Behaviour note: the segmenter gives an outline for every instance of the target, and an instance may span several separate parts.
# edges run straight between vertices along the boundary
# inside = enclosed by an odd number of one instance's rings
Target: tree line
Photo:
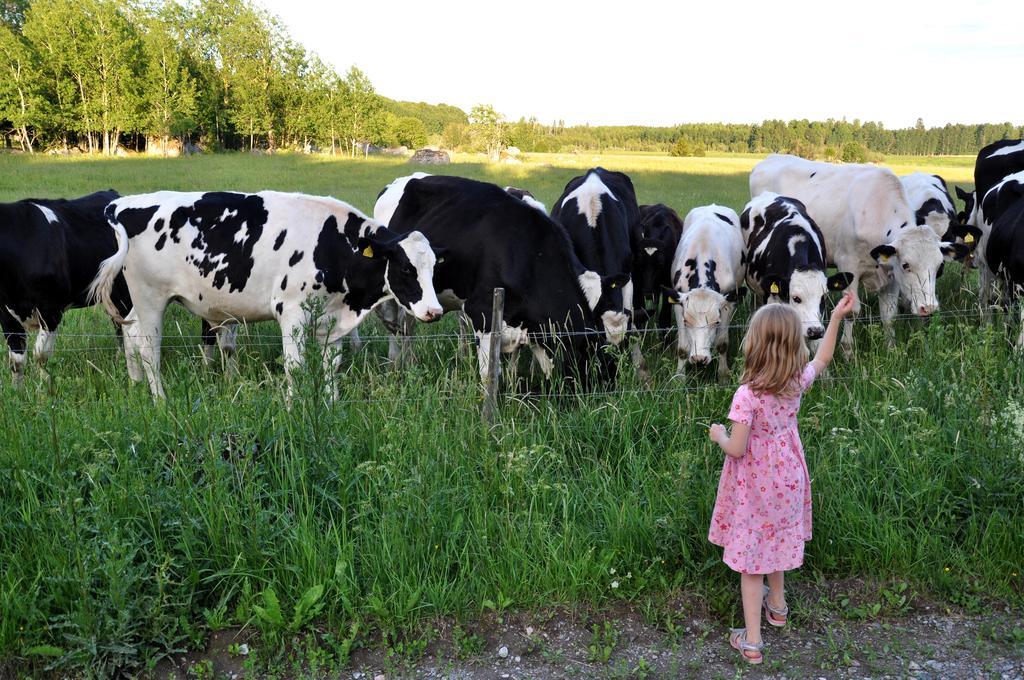
[[[318,148],[351,151],[366,142],[389,146],[422,146],[431,134],[439,136],[447,122],[467,121],[466,114],[452,107],[396,102],[378,95],[368,77],[354,66],[343,75],[292,39],[278,20],[247,0],[198,0],[186,4],[125,0],[1,0],[0,9],[0,121],[9,144],[31,153],[39,148],[79,149],[91,153],[114,154],[120,146],[136,149],[155,144],[166,148],[172,139],[203,145],[211,150],[236,149]]]
[[[506,121],[491,106],[479,105],[468,114],[455,106],[395,101],[378,94],[366,74],[353,66],[343,75],[291,38],[278,19],[247,0],[191,0],[183,4],[169,0],[0,0],[0,133],[8,145],[30,153],[39,150],[75,150],[112,155],[122,148],[167,150],[173,141],[214,150],[284,148],[352,153],[369,145],[418,147],[428,143],[458,151],[483,152],[494,159],[508,145],[535,152],[628,150],[700,155],[706,152],[787,152],[810,156],[862,161],[878,154],[971,154],[993,140],[1024,136],[1024,129],[1010,124],[952,124],[927,129],[920,119],[913,128],[888,130],[881,123],[839,120],[767,120],[757,124],[700,123],[661,127],[542,124],[535,118]]]

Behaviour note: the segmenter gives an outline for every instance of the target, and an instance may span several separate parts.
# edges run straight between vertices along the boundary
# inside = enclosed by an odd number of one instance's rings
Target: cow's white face
[[[800,319],[805,337],[810,340],[820,339],[824,334],[824,328],[821,315],[824,307],[824,300],[827,293],[827,278],[821,270],[797,270],[792,273],[789,283],[789,300],[787,304],[796,311]],[[773,302],[781,300],[769,300]]]
[[[433,286],[433,272],[437,258],[428,241],[421,232],[412,231],[399,240],[395,254],[388,256],[385,280],[388,291],[393,294],[398,302],[421,321],[433,321],[442,315],[443,311]]]
[[[719,332],[731,319],[735,304],[730,302],[721,293],[705,288],[699,288],[680,295],[679,300],[682,314],[683,326],[688,346],[690,364],[710,364],[712,347]]]
[[[940,307],[935,292],[936,281],[940,268],[946,259],[961,259],[966,250],[963,246],[941,241],[932,229],[924,224],[901,229],[892,243],[872,249],[872,255],[881,267],[891,273],[899,287],[900,295],[910,306],[912,312],[920,316],[928,316]]]

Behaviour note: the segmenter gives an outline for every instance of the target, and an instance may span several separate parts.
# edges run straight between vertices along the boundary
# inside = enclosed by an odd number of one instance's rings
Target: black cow
[[[493,184],[458,177],[424,176],[398,178],[380,193],[374,211],[375,218],[399,234],[418,228],[436,245],[445,249],[444,259],[435,268],[434,283],[444,311],[462,310],[468,317],[479,341],[478,354],[481,377],[486,379],[489,363],[488,352],[494,331],[491,325],[493,289],[505,288],[504,321],[500,339],[503,351],[510,354],[523,345],[529,346],[545,374],[550,375],[554,364],[546,351],[565,346],[569,371],[585,377],[598,345],[600,320],[594,312],[604,287],[621,286],[622,279],[602,279],[596,272],[587,270],[577,258],[565,230],[540,211]],[[604,377],[610,377],[614,368],[601,351],[598,368]]]
[[[626,277],[627,281],[622,287],[610,288],[604,292],[595,311],[601,320],[608,341],[616,345],[620,343],[628,330],[633,306],[633,287],[632,276],[634,248],[639,240],[640,213],[633,184],[627,175],[598,167],[587,171],[584,175],[573,178],[553,206],[551,217],[564,227],[582,264],[604,277]]]
[[[0,322],[7,342],[15,381],[21,378],[26,358],[27,333],[39,329],[33,353],[40,364],[44,364],[53,352],[58,326],[66,309],[92,306],[87,290],[101,262],[116,251],[116,241],[102,214],[107,204],[119,195],[112,190],[106,190],[75,199],[28,199],[0,205]],[[131,302],[123,277],[118,276],[113,287],[112,298],[121,316],[131,310]]]
[[[996,281],[1002,284],[1005,293],[1004,304],[1008,306],[1019,300],[1024,291],[1024,170],[1007,176],[988,191],[981,202],[981,209],[987,221],[992,216],[991,228],[988,236],[985,253],[986,265]],[[1021,328],[1017,343],[1019,347],[1024,347],[1024,305],[1021,305]]]
[[[996,211],[996,213],[987,212],[985,208],[985,199],[992,189],[1007,177],[1024,170],[1024,140],[1001,140],[986,146],[979,151],[976,161],[974,174],[975,180],[975,190],[969,193],[956,186],[956,194],[965,202],[965,209],[960,215],[960,222],[973,226],[980,230],[977,246],[979,253],[987,253],[989,238],[993,226],[1000,216],[1002,201],[992,200],[988,206],[988,211]],[[992,272],[985,263],[986,257],[982,256],[982,264],[979,268],[979,301],[983,307],[988,305],[992,289]]]
[[[768,302],[779,302],[790,305],[800,317],[808,340],[819,340],[824,334],[823,318],[827,291],[843,291],[853,281],[853,274],[843,271],[826,278],[827,262],[826,246],[821,232],[801,201],[765,191],[750,201],[740,216],[740,225],[747,248],[747,282],[761,304]]]
[[[683,222],[673,209],[663,204],[640,205],[639,241],[634,251],[632,277],[634,306],[633,315],[635,324],[654,316],[659,328],[668,328],[672,321],[672,310],[664,295],[664,289],[672,286],[672,260],[683,230]]]

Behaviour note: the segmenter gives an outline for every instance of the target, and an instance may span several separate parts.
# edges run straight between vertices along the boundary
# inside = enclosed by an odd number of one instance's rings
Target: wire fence
[[[240,322],[225,322],[217,328],[236,329],[238,338],[244,338],[246,346],[279,346],[283,340],[304,341],[307,336],[301,332],[296,334],[273,332],[269,333],[253,329],[253,324]],[[963,318],[980,318],[988,314],[1001,315],[1008,313],[1003,308],[974,306],[969,308],[936,311],[925,317],[914,314],[897,314],[889,318],[891,322],[915,321],[930,322],[936,319]],[[343,337],[362,342],[377,342],[398,339],[416,342],[458,341],[467,339],[472,334],[460,332],[428,333],[415,332],[408,335],[382,334],[367,334],[347,335]],[[179,333],[145,334],[133,334],[132,338],[151,339],[161,338],[161,347],[190,347],[205,340],[201,334],[182,333],[179,328]],[[588,337],[604,337],[604,329],[566,330],[556,326],[549,332],[528,331],[523,335],[531,341],[540,341],[555,338]],[[64,339],[96,339],[111,340],[115,338],[115,332],[66,332],[58,328],[55,334]],[[665,327],[654,327],[640,326],[631,328],[627,333],[631,336],[665,335],[678,332],[676,325]],[[746,321],[726,324],[697,324],[685,326],[689,330],[713,327],[729,331],[748,328]],[[877,314],[866,314],[848,318],[844,321],[857,325],[876,324],[884,320]],[[110,349],[109,342],[92,346],[69,348],[73,350]]]

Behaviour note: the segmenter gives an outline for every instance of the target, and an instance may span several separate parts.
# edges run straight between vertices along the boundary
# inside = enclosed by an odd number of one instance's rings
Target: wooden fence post
[[[493,294],[490,342],[488,349],[488,375],[484,386],[485,392],[482,414],[483,421],[488,424],[493,424],[497,410],[497,398],[499,386],[501,353],[503,322],[504,288],[495,288]]]

